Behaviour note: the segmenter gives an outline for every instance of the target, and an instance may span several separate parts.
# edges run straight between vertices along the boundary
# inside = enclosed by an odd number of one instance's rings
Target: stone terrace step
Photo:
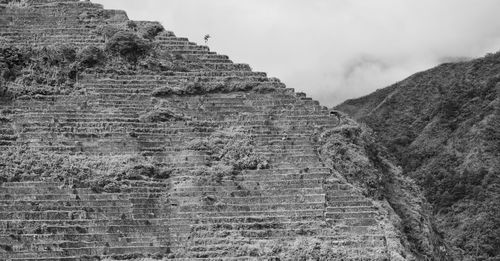
[[[165,76],[154,74],[138,74],[134,72],[133,74],[119,74],[121,75],[113,74],[92,72],[89,70],[84,74],[82,75],[84,80],[90,82],[98,82],[102,80],[115,79],[121,81],[126,81],[133,80],[131,81],[152,80],[168,80],[177,77],[229,77],[233,76],[240,77],[267,77],[267,74],[265,72],[243,71],[229,71],[225,70],[215,71],[202,71],[180,72],[171,72],[171,75]]]
[[[213,244],[195,245],[190,247],[189,250],[195,252],[208,252],[220,250],[229,251],[236,251],[246,247],[250,240],[246,240],[242,241],[242,244],[238,244],[238,241],[229,241],[225,243],[217,244]],[[358,239],[360,240],[346,239],[343,240],[335,240],[337,241],[331,240],[329,241],[332,247],[343,247],[347,246],[361,248],[370,248],[384,247],[384,240],[366,240]],[[293,238],[289,238],[290,241],[294,241]]]
[[[205,211],[210,212],[215,211],[219,213],[228,212],[240,211],[241,212],[263,211],[282,210],[311,210],[320,209],[322,210],[324,206],[324,202],[318,201],[319,202],[295,203],[290,203],[268,204],[223,204],[214,206],[204,205],[183,205],[179,207],[179,212],[196,212]]]
[[[204,187],[193,187],[181,188],[183,187],[175,188],[172,192],[172,197],[197,197],[209,195],[216,194],[220,197],[270,197],[282,195],[310,195],[315,194],[319,195],[324,193],[322,186],[315,186],[311,188],[301,188],[303,187],[295,188],[281,188],[261,190],[257,189],[252,190],[238,189],[235,187],[234,189],[226,188],[225,189],[221,186],[219,187],[206,188]]]
[[[225,232],[239,237],[252,238],[250,239],[266,238],[270,237],[274,238],[279,237],[285,238],[290,237],[334,237],[339,232],[330,230],[325,227],[303,227],[297,226],[297,228],[281,229],[282,228],[264,229],[238,229],[234,230],[224,229]],[[194,235],[202,238],[205,237],[214,237],[214,234],[217,234],[217,229],[201,229],[193,228],[196,230],[192,232],[197,234]],[[184,233],[188,231],[193,231],[190,227],[185,228],[183,227],[175,227],[176,230],[172,230],[171,233]],[[359,235],[364,235],[369,232],[369,231],[372,226],[358,226],[362,229],[359,231],[365,231]],[[182,238],[177,239],[181,242],[185,239],[181,237]],[[174,235],[172,242],[177,241]]]
[[[14,253],[8,258],[14,260],[33,258],[52,258],[53,256],[57,257],[74,256],[104,256],[116,254],[123,254],[146,253],[165,253],[169,252],[169,247],[165,246],[157,247],[159,246],[148,247],[150,246],[144,247],[102,247],[96,248],[92,247],[88,248],[64,248],[58,251],[46,251],[45,257],[43,254],[44,251]],[[34,259],[37,260],[41,259]]]

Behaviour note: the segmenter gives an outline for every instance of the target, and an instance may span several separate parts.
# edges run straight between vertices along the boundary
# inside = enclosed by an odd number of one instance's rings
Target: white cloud
[[[454,57],[477,57],[500,49],[500,19],[497,20],[500,0],[373,0],[368,1],[354,0],[189,0],[95,0],[108,8],[127,10],[131,19],[160,21],[169,30],[203,44],[203,36],[208,33],[213,37],[208,44],[212,50],[228,55],[236,62],[249,63],[254,70],[267,72],[271,76],[278,77],[290,87],[307,93],[329,107],[347,99],[361,96],[388,85],[416,72],[434,66],[439,62]]]

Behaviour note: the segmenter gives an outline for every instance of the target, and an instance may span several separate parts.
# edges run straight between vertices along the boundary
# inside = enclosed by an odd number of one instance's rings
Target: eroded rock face
[[[361,128],[349,121],[345,122],[318,103],[260,72],[253,72],[247,64],[235,64],[228,58],[157,27],[154,23],[128,21],[123,12],[103,10],[101,6],[86,2],[60,1],[56,3],[41,2],[19,6],[9,4],[0,14],[5,21],[13,21],[2,25],[2,66],[3,85],[8,89],[0,99],[1,184],[0,189],[0,259],[25,260],[63,259],[67,260],[132,259],[148,258],[159,259],[226,259],[323,260],[410,260],[443,257],[429,223],[425,204],[411,183],[401,178],[397,169],[370,147],[372,142]],[[146,46],[140,53],[131,53],[130,45]],[[68,46],[56,46],[64,41]]]

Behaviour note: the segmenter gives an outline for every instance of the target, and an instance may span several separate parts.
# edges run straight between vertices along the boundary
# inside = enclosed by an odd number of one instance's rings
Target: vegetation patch
[[[45,48],[30,48],[0,47],[0,86],[3,86],[3,95],[16,97],[25,95],[32,96],[37,95],[64,94],[75,87],[79,65],[76,49],[68,45],[58,45]]]
[[[119,192],[124,189],[130,187],[134,182],[141,181],[159,181],[168,179],[174,170],[164,167],[148,158],[135,156],[98,156],[76,155],[64,155],[46,152],[42,152],[25,148],[12,148],[5,151],[1,152],[0,165],[0,182],[45,181],[52,181],[61,182],[69,186],[77,188],[91,188],[96,192]]]
[[[224,180],[234,180],[239,173],[235,168],[229,165],[221,164],[216,165],[199,167],[191,171],[191,176],[194,176],[195,185],[200,186],[208,186],[206,185],[213,186],[222,185]]]
[[[145,122],[161,122],[180,121],[184,120],[187,118],[184,116],[179,114],[167,109],[168,108],[163,108],[159,107],[161,108],[155,108],[152,110],[148,112],[141,115],[140,114],[139,120]]]
[[[142,37],[146,39],[152,40],[157,37],[160,33],[164,31],[163,25],[162,27],[160,24],[150,24],[144,27],[144,32],[142,33]]]
[[[195,182],[198,186],[209,185],[220,185],[224,180],[235,181],[240,173],[244,170],[266,169],[270,167],[268,159],[255,151],[255,146],[252,140],[246,135],[241,134],[216,132],[207,138],[192,141],[185,149],[198,151],[208,156],[209,158],[204,166],[191,171],[191,176],[195,177]]]
[[[105,64],[106,58],[107,58],[105,52],[101,49],[95,46],[88,46],[86,47],[85,47],[79,51],[77,57],[81,66],[84,68],[90,68]]]
[[[152,47],[149,43],[142,39],[134,33],[123,31],[119,31],[112,36],[109,41],[106,42],[105,51],[115,55],[119,55],[131,63],[135,64],[139,59],[143,57],[149,52]]]
[[[32,97],[37,96],[70,94],[79,90],[78,80],[83,72],[101,72],[117,74],[138,73],[153,73],[169,75],[176,71],[189,71],[188,63],[176,59],[174,54],[164,51],[151,41],[158,34],[163,32],[163,28],[157,24],[142,26],[138,29],[131,29],[126,27],[106,26],[99,28],[98,32],[106,36],[106,42],[104,46],[93,46],[79,47],[71,45],[59,44],[42,47],[18,47],[11,45],[0,46],[0,97],[16,98],[23,96]]]
[[[174,86],[166,86],[157,88],[152,92],[152,96],[159,97],[174,95],[199,95],[209,93],[226,93],[242,91],[244,92],[248,92],[252,91],[260,93],[268,93],[276,91],[276,89],[284,86],[280,83],[276,82],[269,82],[265,77],[259,81],[250,81],[244,78],[227,78],[222,82],[212,82],[208,79],[200,78],[195,81]]]
[[[217,132],[206,138],[193,141],[187,146],[187,149],[192,150],[201,151],[210,157],[209,163],[213,165],[215,163],[221,163],[232,167],[237,170],[254,169],[265,169],[269,168],[269,162],[267,158],[261,155],[256,152],[254,143],[248,135]]]

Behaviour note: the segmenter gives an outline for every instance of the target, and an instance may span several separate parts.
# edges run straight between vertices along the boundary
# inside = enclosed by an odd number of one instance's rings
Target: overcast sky
[[[333,106],[347,99],[361,96],[405,78],[416,72],[432,67],[442,62],[467,57],[477,57],[500,50],[500,0],[495,0],[94,0],[94,2],[103,4],[105,8],[126,10],[130,19],[160,21],[166,29],[200,44],[204,44],[203,36],[209,33],[212,37],[208,44],[212,51],[228,55],[234,62],[250,64],[254,70],[267,72],[270,77],[278,77],[289,87],[302,91],[327,106]]]

